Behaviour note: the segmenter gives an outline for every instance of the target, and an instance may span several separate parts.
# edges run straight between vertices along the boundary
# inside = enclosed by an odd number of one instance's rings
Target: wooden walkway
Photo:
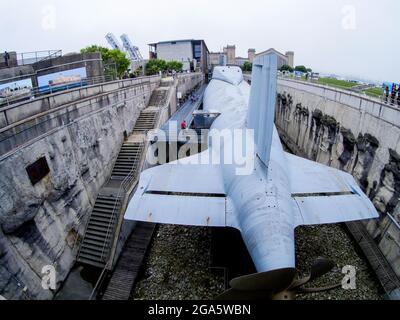
[[[118,261],[107,288],[103,296],[102,300],[128,300],[130,296],[132,289],[135,284],[146,255],[149,244],[151,242],[156,225],[149,223],[143,223],[139,222],[136,226],[132,234],[126,243],[123,251]]]
[[[365,227],[361,222],[350,222],[345,224],[352,235],[357,242],[364,253],[372,268],[376,274],[383,288],[387,294],[389,294],[396,290],[400,289],[400,281],[396,274],[375,242]]]

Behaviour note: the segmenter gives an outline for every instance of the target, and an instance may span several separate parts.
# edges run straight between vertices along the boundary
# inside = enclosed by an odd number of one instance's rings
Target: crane
[[[142,61],[143,59],[138,47],[132,45],[132,43],[129,38],[127,34],[123,34],[120,38],[121,38],[123,45],[126,51],[129,55],[132,61]]]
[[[120,45],[116,37],[112,33],[108,33],[106,36],[106,40],[107,40],[109,44],[113,49],[117,49],[121,51],[124,51],[122,47]]]

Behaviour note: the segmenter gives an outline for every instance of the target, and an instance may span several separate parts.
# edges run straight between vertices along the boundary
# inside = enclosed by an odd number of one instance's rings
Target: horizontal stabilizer
[[[176,162],[147,170],[142,173],[137,191],[131,201],[126,212],[125,219],[129,220],[158,223],[194,226],[226,227],[226,198],[223,181],[221,175],[220,166],[216,165],[209,165],[177,164]]]
[[[326,224],[371,219],[379,217],[378,213],[370,200],[361,190],[352,176],[342,171],[332,168],[298,157],[285,153],[287,159],[290,176],[292,197],[299,211],[297,225],[305,225]]]

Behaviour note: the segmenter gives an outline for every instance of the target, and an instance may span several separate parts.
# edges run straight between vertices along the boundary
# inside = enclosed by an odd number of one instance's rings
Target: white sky
[[[108,45],[104,37],[106,33],[112,32],[118,37],[123,33],[127,33],[135,45],[139,46],[143,56],[148,57],[148,43],[166,40],[191,38],[204,39],[211,51],[217,51],[227,44],[235,44],[237,48],[237,56],[247,57],[247,48],[256,48],[257,52],[273,47],[282,52],[290,50],[295,51],[295,65],[303,64],[317,71],[356,76],[368,79],[392,81],[400,82],[400,43],[399,38],[400,0],[212,0],[191,1],[187,0],[114,0],[110,1],[102,0],[0,0],[1,15],[0,24],[0,51],[8,50],[22,52],[52,49],[62,49],[64,53],[74,51],[91,44]]]

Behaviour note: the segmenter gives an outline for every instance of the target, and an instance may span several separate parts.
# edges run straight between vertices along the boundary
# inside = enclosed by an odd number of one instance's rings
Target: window
[[[194,57],[197,58],[201,58],[202,50],[201,45],[195,45],[194,48]]]
[[[29,178],[33,186],[39,182],[46,176],[47,176],[50,171],[47,161],[45,157],[42,157],[34,163],[26,168]]]

